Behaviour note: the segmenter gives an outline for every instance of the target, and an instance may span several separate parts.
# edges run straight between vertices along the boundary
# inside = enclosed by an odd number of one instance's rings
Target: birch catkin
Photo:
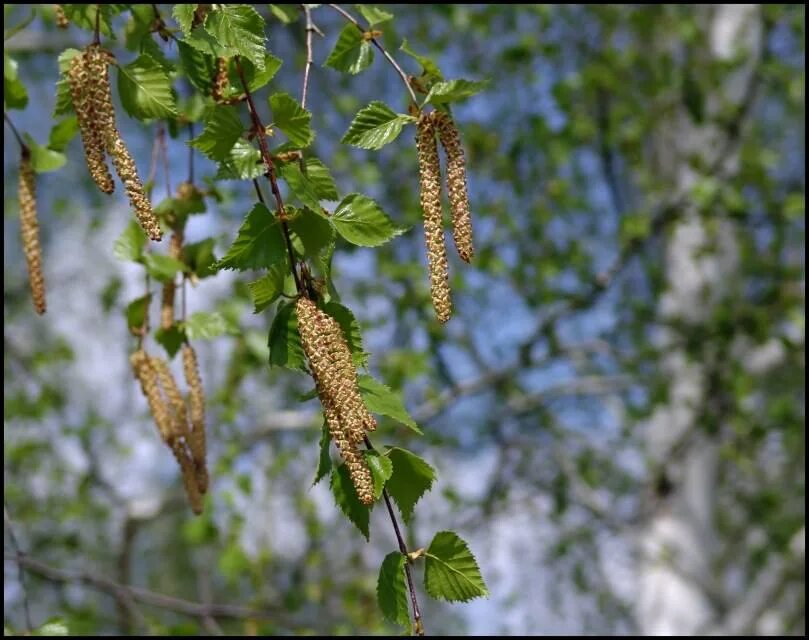
[[[59,4],[54,5],[55,17],[56,25],[61,29],[67,29],[69,26],[69,21],[65,13],[63,7]]]
[[[146,398],[162,439],[167,443],[171,442],[174,430],[173,420],[168,406],[161,393],[157,373],[151,360],[144,350],[139,349],[130,356],[130,362],[136,378],[140,382],[141,390]]]
[[[467,186],[465,157],[458,130],[450,116],[442,112],[432,112],[441,143],[445,150],[447,158],[447,186],[452,218],[454,243],[461,258],[468,263],[472,258],[474,253],[471,218]]]
[[[170,330],[174,324],[176,284],[173,279],[163,283],[161,303],[161,328],[165,330]],[[169,256],[181,261],[183,236],[181,231],[176,230],[172,235],[169,247]]]
[[[440,168],[433,119],[428,115],[423,115],[418,122],[417,145],[420,185],[420,199],[424,220],[424,226],[432,302],[438,318],[441,323],[445,322],[450,318],[452,309],[447,258],[443,231],[441,202],[440,198],[441,186]]]
[[[205,405],[205,398],[196,355],[195,351],[191,345],[186,343],[182,348],[183,368],[186,381],[189,391],[189,399],[190,417],[192,429],[188,441],[197,471],[197,481],[201,492],[206,492],[208,485],[208,475],[206,463]]]
[[[42,266],[41,246],[40,246],[35,189],[35,175],[31,164],[29,152],[23,151],[19,172],[18,195],[20,207],[20,217],[22,244],[23,250],[26,260],[33,305],[38,314],[44,314],[46,310],[45,287]]]

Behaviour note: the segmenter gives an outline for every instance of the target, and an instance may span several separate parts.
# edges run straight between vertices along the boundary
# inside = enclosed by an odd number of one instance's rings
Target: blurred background
[[[492,5],[392,5],[382,40],[410,74],[420,67],[398,49],[403,42],[437,62],[447,78],[492,79],[488,90],[453,108],[466,148],[477,254],[473,265],[450,264],[456,314],[440,327],[430,307],[412,128],[378,153],[338,144],[357,109],[378,98],[401,112],[407,105],[399,80],[379,55],[369,71],[350,78],[322,66],[344,22],[328,5],[315,5],[313,20],[326,36],[316,38],[308,106],[317,135],[313,151],[333,170],[340,192],[365,192],[410,231],[375,251],[338,243],[334,284],[361,324],[373,374],[401,393],[427,436],[421,439],[387,425],[381,443],[405,446],[424,456],[439,471],[436,486],[420,502],[406,536],[412,549],[424,546],[436,530],[454,529],[471,544],[492,597],[457,606],[421,599],[428,634],[805,634],[805,9],[803,5],[554,6]],[[112,244],[131,219],[123,196],[104,197],[91,185],[77,137],[67,149],[68,164],[37,179],[49,312],[40,318],[32,311],[20,241],[16,185],[19,150],[7,127],[4,136],[4,623],[7,634],[26,628],[22,585],[8,525],[26,556],[25,586],[33,625],[56,620],[74,634],[378,634],[399,632],[383,620],[376,603],[377,567],[396,543],[383,509],[373,510],[369,544],[335,507],[326,481],[312,487],[321,421],[318,402],[297,400],[312,384],[304,376],[266,366],[270,311],[254,315],[246,286],[252,274],[220,273],[188,291],[188,311],[218,311],[229,321],[230,334],[197,344],[207,396],[212,491],[202,517],[188,510],[174,459],[159,439],[127,361],[134,344],[123,311],[143,290],[142,269],[113,258]],[[9,112],[16,127],[43,144],[52,124],[58,53],[90,42],[87,31],[55,29],[52,5],[5,5],[6,33],[37,9],[37,18],[4,42],[30,95],[26,110]],[[221,257],[255,198],[250,182],[217,182],[223,200],[188,224],[189,243],[214,234]],[[303,21],[282,24],[264,5],[255,5],[267,17],[269,49],[286,62],[269,87],[299,96],[305,55]],[[167,139],[169,173],[157,168],[155,199],[186,178],[188,146],[184,136]],[[119,108],[119,125],[143,175],[149,166],[156,130],[128,119]],[[215,167],[197,155],[197,176],[213,176]],[[120,38],[112,47],[125,63],[135,58]],[[122,597],[118,584],[136,585],[144,597]],[[157,5],[168,21],[172,5]]]

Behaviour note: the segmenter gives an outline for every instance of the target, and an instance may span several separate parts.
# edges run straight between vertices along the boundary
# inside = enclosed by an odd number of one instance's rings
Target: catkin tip
[[[31,163],[29,154],[24,153],[22,157],[19,172],[18,194],[20,209],[20,222],[23,252],[26,260],[33,305],[36,312],[41,315],[46,312],[46,294],[42,263],[42,258],[37,215],[37,208],[35,188],[35,174]]]

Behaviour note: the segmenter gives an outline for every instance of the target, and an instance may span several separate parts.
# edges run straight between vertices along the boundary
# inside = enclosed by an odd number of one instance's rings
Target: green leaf
[[[220,5],[207,16],[204,26],[206,32],[212,36],[222,45],[232,50],[236,55],[240,55],[249,60],[260,70],[264,70],[265,58],[265,47],[264,20],[252,6],[243,4],[235,5],[224,4]]]
[[[319,446],[320,454],[316,475],[312,484],[314,486],[319,483],[322,478],[329,474],[332,468],[332,463],[329,450],[331,439],[327,424],[324,421]]]
[[[373,50],[370,42],[364,40],[362,32],[353,24],[349,23],[344,26],[340,33],[334,48],[326,60],[324,65],[342,72],[357,74],[367,68],[373,61]]]
[[[172,280],[177,274],[185,270],[185,265],[180,261],[170,256],[166,255],[150,253],[144,254],[144,263],[149,275],[161,282],[167,282]]]
[[[130,330],[139,329],[144,325],[148,311],[149,304],[151,299],[151,294],[148,294],[136,299],[129,304],[126,309],[126,313],[127,323]]]
[[[69,116],[53,126],[49,135],[48,147],[53,151],[64,152],[69,143],[78,131],[78,122],[76,116]]]
[[[320,211],[321,207],[319,198],[316,192],[315,187],[305,174],[301,170],[297,162],[293,162],[279,163],[277,167],[280,175],[287,183],[291,191],[304,207],[308,207],[314,211]]]
[[[177,43],[180,62],[182,68],[190,82],[198,89],[207,95],[211,92],[212,82],[216,72],[215,58],[191,46],[184,41],[178,40]],[[191,5],[175,5],[175,9],[178,7],[185,7]]]
[[[305,354],[301,343],[294,301],[281,304],[275,317],[269,333],[269,347],[270,351],[269,360],[270,366],[280,366],[296,370],[306,371]]]
[[[280,21],[284,24],[290,24],[298,19],[299,15],[299,5],[281,4],[270,4],[269,7],[272,14]]]
[[[336,320],[340,326],[352,354],[352,358],[355,365],[360,366],[364,366],[367,364],[368,354],[364,352],[362,342],[360,327],[354,315],[348,308],[337,302],[333,301],[323,305],[323,310]]]
[[[417,121],[414,117],[408,115],[395,113],[384,103],[380,101],[373,101],[357,113],[348,130],[342,139],[343,143],[366,149],[377,150],[396,139],[404,124]]]
[[[299,103],[287,93],[275,93],[269,97],[269,102],[273,115],[273,124],[286,135],[292,144],[300,148],[305,148],[314,140],[314,134],[310,125],[311,113],[301,107]]]
[[[386,454],[391,460],[393,464],[393,474],[387,482],[387,488],[390,495],[396,503],[405,521],[409,521],[412,516],[415,505],[418,501],[431,487],[435,479],[435,470],[423,459],[410,451],[399,448],[391,448]]]
[[[329,170],[319,159],[310,157],[305,160],[306,170],[306,175],[313,186],[317,197],[322,200],[334,201],[339,199],[336,184]]]
[[[317,258],[323,250],[333,242],[335,237],[334,229],[326,218],[308,209],[304,209],[299,211],[295,217],[290,220],[288,224],[292,236],[293,246],[301,255],[313,258]]]
[[[346,196],[337,207],[331,219],[336,230],[343,238],[356,245],[370,247],[378,246],[406,231],[407,227],[399,227],[386,215],[375,201],[361,194],[353,193]]]
[[[426,552],[425,577],[425,587],[428,594],[434,598],[454,602],[466,602],[478,597],[485,597],[489,595],[476,561],[469,549],[467,543],[452,531],[441,531],[436,534]]]
[[[119,66],[118,87],[121,102],[125,110],[133,117],[142,120],[175,117],[177,113],[174,95],[169,77],[161,65],[148,54],[142,54],[133,62],[124,66]]]
[[[390,20],[393,18],[393,14],[390,13],[372,5],[362,4],[357,4],[355,6],[369,24],[369,26],[374,26]]]
[[[379,606],[385,618],[392,622],[406,627],[410,625],[404,568],[405,569],[406,558],[401,552],[393,551],[385,557],[380,568],[377,587],[377,598]]]
[[[264,64],[262,69],[256,69],[250,61],[245,61],[242,66],[251,94],[262,88],[273,79],[282,65],[281,59],[269,53],[264,53]],[[237,87],[239,93],[243,92],[243,88],[240,82],[232,82],[232,86]]]
[[[431,103],[436,105],[449,103],[463,100],[482,91],[489,84],[489,80],[479,81],[471,81],[463,79],[456,80],[436,82],[431,88],[423,104]]]
[[[286,275],[286,264],[280,263],[270,268],[266,274],[259,279],[248,284],[248,288],[254,301],[254,312],[258,313],[264,310],[280,296],[284,289],[284,283]]]
[[[229,58],[238,54],[233,48],[223,45],[214,37],[207,32],[203,26],[196,26],[190,33],[185,36],[184,42],[202,53],[215,59],[219,57]]]
[[[277,220],[263,204],[257,203],[248,214],[238,231],[237,237],[226,254],[218,263],[218,269],[235,269],[241,271],[248,269],[262,269],[271,267],[278,262],[282,262],[286,259],[284,238]]]
[[[143,250],[148,242],[148,238],[137,221],[131,219],[128,225],[114,243],[113,248],[113,255],[119,260],[141,262],[143,261]]]
[[[209,277],[215,275],[217,271],[216,266],[216,259],[214,253],[215,240],[212,238],[207,238],[198,242],[184,245],[182,249],[182,258],[187,268],[199,278]]]
[[[190,35],[192,28],[194,14],[198,6],[197,4],[174,4],[172,10],[172,14],[175,19],[181,28],[184,35]]]
[[[359,387],[367,409],[373,413],[390,417],[413,430],[419,434],[424,434],[407,411],[399,395],[394,392],[387,386],[368,375],[360,375],[358,379]]]
[[[382,456],[376,451],[365,451],[364,455],[371,471],[374,485],[374,499],[378,499],[382,494],[386,481],[391,477],[393,470],[393,465],[390,459],[386,456]]]
[[[443,80],[443,76],[438,66],[431,58],[417,54],[410,48],[407,40],[405,39],[400,48],[401,51],[415,59],[422,66],[423,74],[430,80],[438,81]]]
[[[99,24],[101,34],[115,38],[112,28],[111,21],[112,17],[119,14],[128,7],[123,4],[64,4],[62,6],[66,16],[71,23],[79,27],[89,31],[95,31],[97,8],[101,7]]]
[[[196,312],[189,317],[184,323],[185,332],[189,340],[207,339],[211,339],[222,335],[228,331],[228,326],[225,319],[221,314],[213,312]]]
[[[179,350],[185,339],[185,332],[181,329],[179,325],[175,323],[167,330],[162,327],[155,332],[155,340],[165,348],[169,358],[173,358]]]
[[[44,624],[31,634],[35,636],[70,636],[68,624],[63,620],[59,618],[53,618]]]
[[[58,64],[61,75],[60,79],[56,84],[56,100],[53,113],[54,117],[71,114],[74,110],[68,82],[65,75],[69,69],[71,60],[77,55],[81,54],[81,51],[69,47],[58,56]]]
[[[261,153],[249,141],[238,139],[230,151],[229,156],[220,162],[216,179],[230,179],[251,180],[266,173],[266,167],[261,158]]]
[[[29,134],[23,134],[31,153],[31,164],[33,169],[38,173],[43,173],[53,171],[62,167],[66,162],[66,158],[64,154],[57,151],[54,151],[45,146],[38,144]]]
[[[337,505],[353,524],[357,527],[367,540],[369,540],[369,521],[370,509],[360,502],[345,463],[341,463],[337,468],[332,470],[331,477],[331,489]]]
[[[18,76],[18,63],[6,53],[4,53],[4,107],[7,109],[24,109],[28,102],[28,95],[25,87]]]
[[[221,161],[229,158],[231,150],[240,138],[244,130],[244,126],[239,118],[237,108],[233,106],[220,106],[213,107],[206,116],[204,130],[199,136],[190,141],[191,145],[213,160]]]

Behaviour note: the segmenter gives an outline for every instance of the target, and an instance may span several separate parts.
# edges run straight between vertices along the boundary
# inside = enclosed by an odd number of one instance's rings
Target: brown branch
[[[305,108],[309,82],[309,76],[313,60],[312,34],[316,32],[322,34],[313,23],[311,15],[311,10],[307,4],[302,4],[301,8],[304,14],[305,18],[306,48],[307,56],[304,71],[302,92],[301,107]]]
[[[370,41],[383,55],[394,68],[404,83],[407,89],[414,106],[418,109],[418,101],[414,91],[409,82],[408,76],[384,47],[376,38],[371,37]],[[329,4],[328,6],[338,12],[348,21],[355,25],[363,34],[367,33],[355,18],[337,4]]]
[[[96,14],[95,19],[94,34],[92,43],[95,45],[100,45],[100,22],[101,4],[96,4]]]
[[[6,112],[4,112],[4,120],[11,130],[21,149],[22,154],[26,155],[30,154],[30,150],[23,140],[21,136]]]
[[[15,535],[7,507],[4,500],[4,522],[8,531],[10,542],[15,554],[14,558],[18,566],[18,578],[21,587],[22,593],[24,613],[26,629],[26,635],[31,635],[33,626],[31,619],[27,588],[25,581],[25,574],[22,564],[26,557],[24,552],[20,548]]]

